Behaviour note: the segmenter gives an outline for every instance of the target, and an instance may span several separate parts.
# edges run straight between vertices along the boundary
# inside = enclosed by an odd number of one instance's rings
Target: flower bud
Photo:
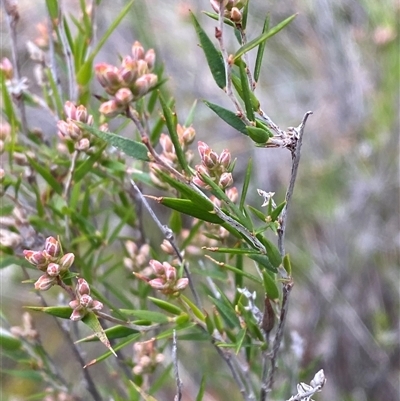
[[[149,71],[147,63],[143,60],[138,60],[137,63],[137,74],[138,78],[143,76],[144,75],[149,73]]]
[[[104,63],[100,63],[95,66],[95,73],[97,78],[101,85],[105,88],[113,88],[116,90],[118,89],[121,83],[121,79],[120,77],[118,68],[112,65]]]
[[[67,253],[59,260],[59,264],[60,266],[61,272],[65,272],[65,271],[69,270],[72,265],[74,261],[75,255],[72,253]]]
[[[28,161],[28,159],[26,155],[22,153],[18,152],[14,152],[12,153],[13,159],[17,165],[21,166],[25,166],[29,164]]]
[[[189,279],[187,278],[180,278],[176,283],[174,287],[172,288],[176,291],[181,291],[185,289],[188,285],[189,283]]]
[[[78,321],[80,320],[86,315],[87,311],[82,309],[81,310],[75,309],[74,309],[70,317],[70,320],[73,321]]]
[[[40,251],[24,250],[23,253],[26,260],[30,263],[36,266],[40,269],[40,267],[47,266],[47,259],[44,254]]]
[[[88,113],[86,107],[82,105],[79,105],[76,110],[76,120],[80,122],[85,123],[88,121]]]
[[[174,145],[173,144],[171,138],[167,135],[163,133],[161,133],[159,141],[160,143],[164,152],[169,153],[175,153]]]
[[[116,104],[119,106],[125,106],[133,100],[133,95],[131,91],[127,88],[121,88],[116,92],[115,97]]]
[[[132,88],[134,94],[140,96],[142,96],[146,94],[150,89],[156,85],[158,78],[155,74],[145,74],[136,80],[134,88]]]
[[[86,280],[82,278],[79,278],[78,281],[76,288],[76,291],[80,296],[85,295],[89,295],[90,293],[90,289],[88,284]]]
[[[242,18],[242,14],[238,8],[237,7],[233,7],[231,10],[230,14],[230,18],[234,23],[239,24],[241,22]]]
[[[90,140],[87,138],[82,138],[82,139],[78,141],[75,145],[75,149],[80,151],[85,152],[90,148]]]
[[[223,173],[220,178],[218,185],[223,189],[233,184],[233,178],[231,173]]]
[[[164,265],[159,262],[160,261],[154,260],[150,260],[149,265],[153,268],[155,273],[157,276],[164,275],[165,273],[165,269]]]
[[[59,264],[55,263],[49,263],[49,264],[47,267],[47,274],[51,277],[55,277],[59,275],[61,271]]]
[[[187,145],[191,144],[193,141],[195,137],[196,133],[194,128],[190,126],[190,127],[184,129],[184,131],[182,135],[183,142]]]
[[[61,247],[60,249],[60,244],[55,238],[50,236],[50,237],[47,238],[45,242],[44,249],[50,257],[58,257],[60,253]]]
[[[229,150],[228,149],[224,149],[220,155],[218,160],[221,165],[227,169],[229,166],[231,162],[231,154]]]
[[[209,169],[211,170],[218,166],[218,156],[215,152],[211,151],[205,153],[203,158],[202,161],[204,165],[205,166]]]
[[[132,47],[132,55],[134,60],[141,60],[144,58],[144,54],[145,55],[143,46],[137,41],[135,41]]]
[[[80,305],[84,308],[87,308],[91,306],[93,302],[93,298],[89,295],[88,294],[84,294],[80,296],[79,301]]]
[[[162,290],[168,287],[168,286],[164,279],[160,278],[157,278],[150,280],[148,283],[151,287],[157,290]]]
[[[144,59],[146,62],[149,70],[151,70],[154,68],[155,62],[156,57],[154,49],[149,49],[146,53]]]
[[[10,124],[6,122],[2,122],[1,124],[0,122],[0,139],[4,141],[9,139],[11,135],[11,126]]]
[[[71,119],[73,120],[77,120],[76,115],[76,106],[70,101],[66,101],[64,105],[64,110],[66,117]]]
[[[165,239],[164,239],[160,247],[166,253],[170,255],[174,255],[175,253],[175,252],[170,242]]]
[[[103,307],[103,303],[99,302],[101,301],[93,300],[91,307],[91,309],[97,311],[102,310],[104,306]]]
[[[122,108],[118,106],[117,102],[114,100],[109,100],[109,101],[102,103],[99,109],[99,111],[103,114],[108,117],[114,117],[121,113],[123,109]]]
[[[175,267],[174,267],[169,264],[170,263],[164,262],[165,270],[165,277],[168,282],[174,282],[176,279],[176,271]]]
[[[205,153],[210,151],[211,150],[207,144],[201,141],[198,141],[198,151],[200,155],[201,159],[203,159]]]
[[[36,281],[34,285],[36,290],[46,291],[56,284],[56,278],[50,276],[46,274],[44,274]]]
[[[232,187],[226,191],[226,194],[230,200],[234,203],[237,201],[238,197],[238,191],[236,187]]]
[[[11,80],[13,77],[13,67],[11,61],[7,58],[5,57],[1,59],[0,66],[0,70],[3,71],[4,76],[6,80]]]

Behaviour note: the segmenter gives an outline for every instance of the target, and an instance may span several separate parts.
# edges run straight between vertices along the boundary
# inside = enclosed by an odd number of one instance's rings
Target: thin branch
[[[272,353],[270,357],[270,368],[266,378],[267,371],[263,366],[261,397],[261,401],[267,401],[269,392],[272,390],[276,368],[277,357],[282,340],[286,318],[288,313],[289,302],[289,296],[294,283],[285,270],[281,268],[279,271],[284,280],[283,289],[283,296],[278,328],[273,342]],[[285,255],[284,243],[286,228],[288,207],[292,197],[297,176],[301,153],[301,149],[304,130],[307,119],[313,113],[310,111],[305,114],[301,123],[297,128],[292,128],[293,134],[293,143],[290,148],[292,155],[292,164],[291,175],[289,185],[285,195],[286,204],[282,212],[280,219],[280,227],[278,230],[278,243],[279,251],[282,257]],[[265,355],[263,364],[265,364]]]
[[[173,360],[175,377],[176,379],[177,393],[174,398],[174,401],[181,401],[182,399],[182,388],[183,384],[180,378],[179,373],[178,365],[177,350],[177,340],[176,331],[174,328],[173,333],[172,356]]]
[[[231,76],[232,72],[232,65],[233,61],[229,55],[225,47],[224,40],[224,12],[225,8],[223,5],[223,1],[220,1],[219,14],[218,26],[216,29],[216,33],[215,35],[219,43],[220,50],[223,58],[225,68],[226,82],[225,92],[233,103],[237,111],[238,115],[246,125],[251,125],[251,123],[248,119],[240,103],[234,94],[232,88],[232,80]]]

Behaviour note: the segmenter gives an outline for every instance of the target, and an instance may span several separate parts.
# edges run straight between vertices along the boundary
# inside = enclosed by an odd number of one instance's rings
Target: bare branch
[[[183,384],[180,378],[179,373],[178,363],[177,352],[177,340],[176,331],[174,328],[173,333],[172,356],[173,360],[175,377],[176,379],[177,393],[174,398],[174,401],[181,401],[182,399],[182,388]]]

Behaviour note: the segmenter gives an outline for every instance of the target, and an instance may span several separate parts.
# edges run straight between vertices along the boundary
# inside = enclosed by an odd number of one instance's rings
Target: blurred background
[[[292,352],[283,351],[288,377],[299,375],[307,384],[318,369],[324,368],[327,379],[326,387],[315,399],[359,401],[376,400],[395,401],[399,399],[400,348],[399,343],[399,170],[399,80],[400,62],[399,30],[400,4],[399,0],[270,0],[252,0],[247,31],[249,41],[260,34],[266,13],[270,13],[272,26],[294,13],[299,15],[289,26],[267,42],[262,71],[256,93],[263,109],[282,129],[298,125],[307,110],[313,111],[306,128],[299,174],[289,214],[286,249],[291,255],[295,285],[292,292],[284,346]],[[291,161],[289,151],[254,148],[253,143],[220,120],[200,100],[205,99],[232,110],[228,97],[216,86],[210,73],[190,20],[189,9],[196,14],[209,35],[213,35],[216,22],[200,14],[202,10],[211,11],[208,1],[181,1],[137,0],[128,16],[97,57],[97,61],[114,62],[119,54],[126,54],[135,40],[155,49],[159,61],[163,59],[171,95],[176,96],[176,108],[180,120],[184,121],[195,99],[199,100],[194,124],[198,139],[206,142],[217,151],[227,147],[238,160],[234,176],[239,188],[248,158],[254,158],[253,200],[249,202],[259,206],[261,201],[256,192],[256,188],[274,192],[277,203],[283,200],[289,177]],[[20,1],[19,43],[23,74],[35,86],[35,78],[25,43],[39,36],[38,24],[46,22],[44,1]],[[2,310],[15,311],[15,325],[20,323],[20,302],[26,304],[28,300],[14,297],[19,285],[14,273],[5,268],[2,273]],[[124,1],[103,2],[96,10],[98,36],[107,28],[124,5]],[[49,135],[54,134],[55,122],[44,112],[28,109],[28,126],[37,126]],[[2,57],[10,56],[9,36],[2,8],[1,41]],[[214,400],[226,400],[227,389],[216,386]],[[235,52],[237,43],[232,34],[227,43],[228,51]],[[69,0],[64,6],[72,13],[78,8],[75,0]],[[195,376],[196,366],[185,366],[185,358],[182,364]],[[186,390],[190,392],[190,379],[184,375],[182,379],[187,381]],[[207,365],[209,356],[195,361]],[[4,382],[10,389],[16,382]],[[49,319],[41,318],[44,325]]]

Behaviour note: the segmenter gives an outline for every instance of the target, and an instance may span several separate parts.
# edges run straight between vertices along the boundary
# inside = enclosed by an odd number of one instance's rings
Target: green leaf
[[[255,208],[249,205],[248,207],[250,211],[254,214],[264,223],[266,222],[266,216],[262,212]]]
[[[260,265],[273,272],[273,273],[277,273],[277,268],[273,266],[269,259],[267,255],[249,255],[249,258],[255,261]]]
[[[193,202],[191,200],[185,199],[171,198],[164,197],[160,198],[156,198],[157,202],[165,206],[182,213],[199,219],[205,221],[216,224],[222,224],[223,220],[218,217],[217,215],[207,211],[200,208]]]
[[[256,127],[252,126],[247,126],[246,129],[249,137],[255,142],[260,144],[264,144],[269,140],[270,136],[269,132],[261,128]]]
[[[239,330],[239,332],[236,337],[237,337],[237,341],[234,347],[236,355],[238,354],[242,347],[244,339],[245,339],[246,333],[247,332],[246,328],[243,328]]]
[[[282,258],[278,249],[273,243],[266,238],[260,235],[260,239],[264,245],[266,249],[268,257],[270,261],[274,267],[279,267],[282,261]]]
[[[9,123],[13,126],[15,124],[19,129],[20,125],[20,124],[17,118],[14,110],[14,106],[10,95],[8,91],[4,74],[1,70],[0,72],[0,78],[3,102],[2,103],[2,109],[7,118]]]
[[[189,308],[193,313],[200,321],[205,322],[205,316],[203,312],[189,299],[186,296],[182,295],[181,294],[180,298]]]
[[[28,159],[32,167],[48,184],[58,195],[62,195],[62,185],[55,179],[51,173],[50,168],[41,165],[34,159],[27,156]]]
[[[176,113],[169,108],[167,103],[164,99],[161,93],[159,93],[159,97],[168,130],[170,134],[171,140],[174,146],[176,155],[181,166],[186,173],[190,176],[191,174],[185,155],[179,141],[179,139],[176,128]]]
[[[266,42],[267,41],[265,41],[260,44],[258,48],[257,53],[254,70],[254,74],[253,74],[255,82],[258,82],[259,77],[261,69],[261,66],[265,48]],[[263,27],[262,34],[264,34],[268,31],[269,27],[270,16],[268,14],[265,19]]]
[[[101,131],[96,128],[80,122],[75,122],[79,127],[100,138],[118,149],[123,151],[127,155],[139,160],[145,161],[149,161],[147,147],[143,143],[131,140],[112,133]]]
[[[54,316],[65,319],[69,319],[73,311],[73,309],[69,307],[64,306],[62,307],[59,306],[55,307],[45,307],[31,306],[27,306],[24,308],[31,310],[44,312],[53,316]]]
[[[92,329],[95,333],[95,334],[99,339],[114,355],[115,356],[117,356],[110,343],[105,332],[102,327],[99,321],[97,316],[94,312],[90,311],[82,318],[82,322]]]
[[[250,249],[236,248],[231,248],[209,247],[211,248],[205,247],[206,250],[213,252],[219,253],[236,254],[248,255],[249,254],[259,254],[259,252],[255,250]]]
[[[162,313],[153,311],[143,310],[121,309],[120,308],[120,312],[128,316],[133,316],[140,319],[144,319],[152,322],[161,324],[170,322],[171,318]]]
[[[244,206],[244,205],[248,190],[250,182],[252,172],[252,168],[253,164],[252,158],[250,158],[248,162],[244,181],[240,200],[239,207],[243,212]]]
[[[73,180],[75,184],[79,182],[81,179],[85,177],[85,175],[92,171],[93,166],[101,157],[105,148],[106,148],[107,144],[104,145],[99,147],[99,148],[95,153],[91,155],[75,169],[73,176]]]
[[[126,5],[116,17],[112,19],[111,23],[101,39],[98,42],[96,46],[88,58],[83,65],[82,65],[77,73],[77,83],[83,86],[87,85],[92,75],[93,67],[92,67],[94,59],[112,33],[120,24],[120,23],[127,13],[131,10],[134,0],[130,0]]]
[[[292,270],[290,258],[290,255],[288,254],[286,254],[283,259],[283,265],[288,275],[291,276]]]
[[[162,309],[166,311],[175,315],[180,315],[185,312],[182,309],[175,305],[163,300],[149,296],[148,299],[157,306]]]
[[[157,401],[157,399],[153,397],[148,394],[132,381],[130,379],[129,382],[136,391],[140,394],[144,401]]]
[[[248,78],[246,72],[245,67],[245,63],[241,62],[239,65],[240,74],[241,86],[243,96],[243,100],[245,105],[246,114],[249,120],[254,121],[255,118],[254,113],[253,106],[250,93],[251,93],[249,86]]]
[[[197,99],[195,99],[187,117],[184,124],[185,127],[190,127],[188,126],[192,125],[195,114],[195,110],[197,105]]]
[[[242,87],[241,78],[235,74],[232,74],[231,79],[232,77],[232,82],[237,92],[242,100],[244,100],[244,96]],[[252,106],[254,110],[259,110],[260,106],[260,102],[255,95],[253,91],[250,91],[249,94]]]
[[[5,350],[8,351],[15,351],[21,348],[22,344],[21,340],[17,337],[12,334],[12,333],[1,327],[0,328],[0,347]]]
[[[279,292],[278,288],[276,284],[276,279],[269,273],[265,270],[262,271],[263,278],[263,282],[265,291],[269,298],[273,300],[278,299],[279,299]]]
[[[58,0],[46,0],[46,6],[50,17],[53,21],[58,18],[59,14]]]
[[[224,62],[221,54],[215,47],[212,42],[203,29],[200,25],[193,13],[191,13],[192,20],[202,48],[205,54],[207,61],[208,65],[216,83],[221,89],[225,88],[226,84],[226,76]]]
[[[275,208],[272,212],[270,216],[272,221],[276,221],[279,216],[281,213],[283,209],[286,205],[286,201],[284,201]]]
[[[242,13],[242,19],[241,23],[243,31],[245,31],[247,26],[247,22],[249,6],[250,0],[247,0],[245,3]]]
[[[204,393],[205,395],[206,383],[206,375],[204,374],[201,381],[198,393],[195,401],[203,401]]]
[[[223,300],[219,300],[210,296],[209,297],[220,313],[222,317],[228,326],[233,329],[234,328],[239,326],[239,321],[237,316],[231,303],[225,302]]]
[[[233,112],[222,107],[207,101],[202,101],[213,111],[223,120],[237,130],[242,133],[246,135],[248,135],[246,130],[246,126],[244,122]]]
[[[109,328],[105,330],[104,331],[107,336],[108,339],[115,339],[124,338],[136,333],[138,333],[138,330],[133,329],[129,327],[121,325],[116,325],[116,326]],[[87,342],[100,341],[100,340],[97,335],[93,334],[77,341],[75,343]]]
[[[202,11],[202,13],[213,19],[217,21],[219,20],[219,14],[214,13],[206,11]],[[231,19],[225,18],[224,19],[224,23],[234,28],[235,28],[235,23],[230,20]]]
[[[268,31],[262,34],[256,38],[247,43],[237,50],[234,56],[234,61],[240,58],[241,56],[265,41],[276,34],[291,22],[298,14],[294,14],[283,21]]]

